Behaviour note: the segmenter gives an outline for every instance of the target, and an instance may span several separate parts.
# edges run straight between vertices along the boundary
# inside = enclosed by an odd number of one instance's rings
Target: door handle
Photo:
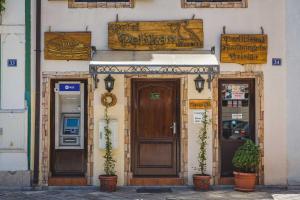
[[[176,122],[173,122],[173,125],[169,128],[173,129],[173,135],[176,135]]]

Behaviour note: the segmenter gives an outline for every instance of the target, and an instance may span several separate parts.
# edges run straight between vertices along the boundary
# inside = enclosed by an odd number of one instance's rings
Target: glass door
[[[255,95],[254,80],[250,79],[244,80],[220,80],[219,85],[219,129],[221,145],[221,177],[232,177],[234,169],[232,163],[232,159],[236,150],[243,144],[246,139],[250,139],[255,141]]]

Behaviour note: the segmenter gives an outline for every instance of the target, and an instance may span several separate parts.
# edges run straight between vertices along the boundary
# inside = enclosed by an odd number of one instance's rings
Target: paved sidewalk
[[[205,200],[209,199],[218,200],[224,199],[229,200],[273,200],[271,199],[280,200],[300,200],[300,190],[270,190],[264,189],[251,193],[247,193],[237,192],[233,190],[229,189],[213,190],[206,192],[198,192],[194,191],[190,188],[172,188],[172,192],[166,193],[136,193],[136,188],[130,187],[123,187],[118,189],[118,191],[113,193],[104,193],[94,189],[63,190],[57,190],[49,189],[51,190],[29,191],[0,191],[0,200],[29,200],[33,199],[38,200],[44,200],[48,199],[59,200],[80,200],[84,199],[95,200],[160,200],[194,200],[198,199]]]

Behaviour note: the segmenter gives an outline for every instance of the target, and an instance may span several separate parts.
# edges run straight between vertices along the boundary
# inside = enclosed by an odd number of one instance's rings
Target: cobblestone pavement
[[[52,190],[29,191],[0,191],[0,200],[44,200],[48,199],[52,200],[79,200],[83,199],[96,200],[161,200],[194,200],[199,199],[203,200],[210,199],[217,200],[221,199],[232,200],[251,200],[255,199],[262,200],[300,200],[300,190],[266,190],[262,189],[252,193],[247,193],[237,192],[230,189],[213,190],[206,192],[198,192],[194,191],[190,188],[172,188],[172,192],[168,193],[136,193],[136,188],[125,187],[127,188],[120,188],[117,192],[111,193],[106,193],[100,192],[95,189],[62,190],[58,190],[50,189]]]

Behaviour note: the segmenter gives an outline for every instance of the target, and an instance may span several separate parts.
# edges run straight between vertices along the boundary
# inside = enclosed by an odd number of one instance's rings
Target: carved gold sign
[[[189,100],[189,108],[192,109],[211,109],[211,100],[207,99],[192,99],[194,100]]]
[[[228,63],[249,64],[267,64],[268,39],[267,35],[251,34],[223,34],[221,37],[221,63]]]
[[[110,49],[121,50],[177,50],[184,49],[203,48],[203,21],[200,19],[195,19],[193,20],[162,21],[153,22],[149,21],[134,22],[136,21],[120,22],[112,22],[108,24],[108,45]]]
[[[91,58],[91,32],[45,32],[45,59],[48,60],[90,60]]]

